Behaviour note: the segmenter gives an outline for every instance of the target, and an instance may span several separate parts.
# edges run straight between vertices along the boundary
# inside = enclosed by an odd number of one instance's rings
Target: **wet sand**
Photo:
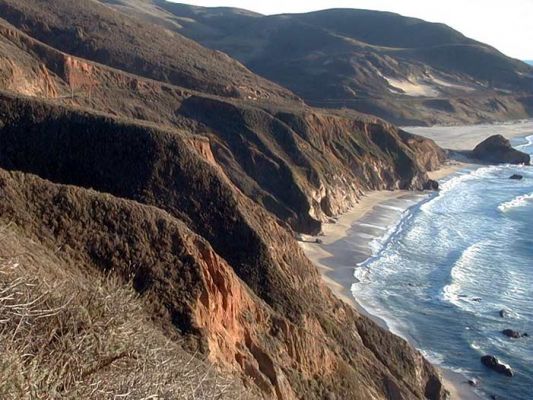
[[[377,315],[372,315],[358,304],[350,289],[355,280],[354,268],[372,256],[371,245],[373,240],[384,236],[390,228],[396,226],[405,210],[430,195],[426,193],[403,191],[380,191],[367,193],[351,211],[339,217],[335,224],[324,224],[321,244],[312,243],[315,238],[301,244],[306,254],[319,269],[324,280],[335,294],[340,298],[374,320],[385,329],[389,329],[385,321]],[[532,130],[533,120],[525,120],[499,124],[468,126],[448,126],[404,128],[404,130],[433,139],[441,147],[452,150],[472,150],[475,146],[488,137],[495,134],[501,134],[510,139],[525,135]],[[443,379],[452,399],[463,400],[481,400],[466,381],[465,377],[450,370],[442,369]],[[473,166],[465,162],[450,160],[441,168],[428,174],[431,179],[440,180],[458,171]]]
[[[340,216],[335,223],[323,224],[322,244],[313,243],[315,239],[310,237],[300,243],[306,254],[319,269],[324,280],[333,292],[341,299],[375,321],[385,329],[389,329],[385,321],[380,319],[379,315],[373,315],[358,304],[351,291],[351,287],[355,280],[353,269],[373,255],[370,247],[373,240],[384,236],[390,228],[394,227],[399,221],[403,212],[407,209],[428,197],[430,193],[405,191],[374,191],[366,194],[352,210]],[[481,399],[476,395],[463,376],[448,370],[442,370],[443,379],[452,399],[471,400]],[[430,174],[431,179],[441,179],[468,166],[468,164],[451,162],[439,170]]]

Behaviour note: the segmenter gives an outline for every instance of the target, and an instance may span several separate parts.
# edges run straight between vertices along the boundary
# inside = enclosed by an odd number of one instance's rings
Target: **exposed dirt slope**
[[[3,201],[12,200],[8,211],[2,202],[0,218],[0,347],[2,354],[0,365],[0,395],[1,399],[28,400],[39,398],[80,398],[87,399],[146,398],[154,395],[179,400],[199,399],[204,400],[244,398],[257,399],[259,394],[246,389],[230,374],[218,374],[210,362],[201,362],[194,356],[184,351],[178,341],[169,340],[147,312],[146,304],[124,280],[111,273],[105,276],[79,260],[79,252],[70,258],[67,251],[58,251],[57,240],[52,238],[50,231],[35,233],[36,224],[45,225],[29,213],[20,212],[28,204],[20,203],[20,194],[14,192],[23,189],[37,192],[46,185],[35,186],[35,177],[26,176],[24,184],[19,181],[23,174],[10,174],[0,170],[0,191]],[[80,204],[79,195],[71,198]],[[81,191],[70,187],[71,192]],[[33,202],[29,208],[38,206]]]

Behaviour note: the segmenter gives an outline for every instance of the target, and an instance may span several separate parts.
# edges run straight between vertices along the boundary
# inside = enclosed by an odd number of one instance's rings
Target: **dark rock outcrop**
[[[429,179],[424,185],[424,190],[431,190],[435,191],[439,189],[439,184],[437,181]]]
[[[495,164],[507,163],[512,164],[523,164],[530,165],[530,156],[527,154],[517,150],[512,147],[510,141],[501,135],[493,135],[476,146],[472,152],[473,157],[483,162]]]
[[[467,380],[469,381],[467,381],[469,385],[475,387],[479,386],[479,381],[477,379],[473,378],[469,379]]]
[[[523,333],[516,331],[512,329],[504,329],[502,332],[502,334],[510,338],[516,339],[529,336],[527,333]]]
[[[512,316],[512,312],[506,309],[501,309],[499,312],[499,316],[502,318],[511,318]]]
[[[515,180],[521,180],[523,179],[523,175],[518,174],[514,174],[508,179]]]
[[[481,358],[481,363],[494,371],[507,376],[511,378],[514,374],[510,366],[503,363],[495,357],[491,355],[486,355]]]

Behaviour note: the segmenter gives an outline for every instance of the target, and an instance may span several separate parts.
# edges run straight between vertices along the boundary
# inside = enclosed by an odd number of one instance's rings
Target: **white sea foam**
[[[465,285],[468,285],[476,276],[476,271],[472,271],[473,262],[484,246],[484,242],[478,242],[473,244],[464,250],[460,257],[453,266],[450,272],[451,282],[442,289],[441,296],[443,300],[455,305],[463,309],[467,301],[469,303],[469,298],[464,296],[463,290]]]
[[[369,246],[373,257],[377,257],[391,240],[394,237],[398,236],[403,230],[405,224],[407,220],[409,220],[412,215],[411,211],[412,210],[408,209],[403,211],[400,216],[398,222],[390,227],[383,236],[376,238],[369,243]]]
[[[516,149],[521,149],[526,147],[533,146],[533,135],[531,135],[525,138],[526,142],[526,143],[516,146]]]
[[[439,196],[443,196],[447,192],[453,189],[459,185],[463,183],[468,181],[491,176],[491,175],[502,167],[496,166],[489,166],[487,167],[481,167],[469,172],[459,173],[455,175],[451,178],[445,181],[440,185]]]
[[[437,352],[425,349],[419,349],[419,350],[425,358],[433,364],[438,365],[444,364],[445,356]]]
[[[470,347],[475,350],[481,350],[481,346],[477,343],[476,342],[472,342],[471,344],[470,342]]]
[[[354,224],[358,226],[365,227],[375,229],[383,231],[385,231],[388,229],[385,227],[376,225],[367,223],[357,222]]]
[[[498,208],[501,212],[505,212],[518,207],[522,207],[527,205],[531,203],[533,203],[533,193],[518,196],[511,200],[506,202],[501,203],[498,207]]]

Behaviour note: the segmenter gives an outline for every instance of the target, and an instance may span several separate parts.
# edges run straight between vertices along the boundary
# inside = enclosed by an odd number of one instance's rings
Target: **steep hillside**
[[[257,76],[228,57],[208,50],[190,40],[94,1],[74,0],[22,1],[0,0],[0,226],[11,244],[0,244],[1,255],[24,267],[11,268],[6,285],[26,280],[33,270],[36,279],[63,285],[60,293],[79,292],[82,300],[92,290],[99,290],[87,306],[65,309],[68,326],[47,325],[37,338],[52,338],[31,358],[20,359],[22,353],[12,348],[12,363],[2,364],[2,378],[23,366],[22,380],[33,382],[34,365],[51,368],[51,375],[37,381],[35,395],[48,396],[43,382],[54,382],[54,395],[86,397],[89,390],[112,374],[117,380],[107,379],[101,398],[113,398],[126,385],[135,389],[129,396],[135,399],[150,390],[178,399],[183,360],[194,353],[191,364],[206,377],[191,381],[215,396],[257,395],[270,399],[444,399],[445,392],[437,372],[417,351],[334,297],[294,239],[294,231],[318,233],[323,222],[355,205],[363,192],[372,189],[421,189],[429,185],[426,171],[439,167],[446,154],[431,141],[402,131],[382,121],[348,110],[326,110],[307,107],[293,93]],[[85,342],[87,311],[96,326],[111,326],[109,332]],[[78,363],[76,368],[59,369],[50,355],[58,351],[56,345],[66,349],[59,361]],[[28,249],[29,258],[19,263],[8,251],[11,246]],[[108,299],[115,299],[116,320],[110,320],[110,311],[92,317],[91,312],[106,309]],[[135,2],[159,23],[160,11]],[[199,384],[212,378],[228,387],[227,391],[216,384]],[[170,369],[161,376],[155,372],[164,362]],[[66,298],[51,299],[51,309]],[[235,380],[235,386],[225,384],[228,374]],[[86,353],[73,350],[87,342]],[[155,354],[151,364],[147,364],[147,354]],[[131,347],[134,357],[121,351]],[[139,330],[131,331],[137,318]],[[106,276],[113,284],[101,283]]]
[[[0,47],[5,61],[3,88],[22,94],[47,98],[61,104],[94,109],[108,114],[160,124],[173,129],[177,128],[196,135],[195,145],[207,147],[230,180],[247,195],[299,231],[317,233],[320,228],[320,223],[354,205],[364,191],[372,189],[422,189],[427,179],[424,171],[436,168],[444,160],[444,153],[431,142],[400,132],[392,126],[356,113],[319,110],[295,104],[240,100],[214,96],[127,73],[66,54],[37,41],[0,19],[0,36],[5,43]]]
[[[0,5],[0,16],[13,25],[34,38],[66,53],[90,60],[145,77],[224,96],[298,101],[296,97],[287,90],[253,74],[238,62],[219,52],[207,49],[178,34],[154,25],[148,26],[135,19],[104,6],[95,1],[45,0],[1,0]]]
[[[317,272],[287,231],[270,216],[233,188],[216,167],[209,164],[193,149],[182,135],[26,100],[3,96],[1,109],[0,150],[1,168],[26,172],[2,172],[0,186],[3,201],[0,212],[3,223],[13,225],[17,232],[55,251],[55,255],[87,271],[108,271],[131,283],[144,299],[145,309],[170,337],[184,337],[187,348],[204,352],[212,362],[248,376],[265,395],[283,399],[341,396],[354,399],[389,398],[388,392],[400,399],[422,398],[442,399],[443,389],[433,368],[402,340],[384,331],[333,296],[323,285]],[[45,181],[28,173],[36,174],[50,181]]]
[[[531,100],[533,93],[533,69],[521,61],[510,59],[491,47],[467,38],[445,25],[431,23],[390,13],[345,9],[329,10],[304,14],[264,16],[233,9],[196,7],[159,0],[143,1],[144,11],[139,10],[140,1],[120,0],[111,2],[118,8],[142,17],[147,9],[159,11],[152,21],[169,27],[209,47],[223,51],[238,59],[255,72],[292,90],[311,105],[334,108],[345,107],[380,116],[393,122],[405,124],[464,123],[519,118],[532,115]]]
[[[50,187],[31,176],[25,176],[26,183],[19,182],[24,175],[0,171],[0,191],[3,201],[0,207],[0,328],[0,349],[2,356],[0,363],[0,395],[2,399],[30,400],[38,398],[82,398],[86,399],[143,398],[156,395],[177,400],[204,399],[259,399],[258,393],[246,389],[229,374],[222,374],[215,371],[210,363],[201,361],[184,350],[178,341],[170,340],[149,314],[141,298],[119,278],[111,274],[104,276],[85,265],[80,269],[80,262],[66,256],[65,252],[58,253],[56,243],[50,237],[50,232],[31,234],[32,226],[43,223],[21,209],[38,205],[22,203],[21,190],[36,192]],[[70,188],[71,198],[81,205],[83,195],[80,189]],[[14,222],[15,213],[18,219],[19,225]]]

